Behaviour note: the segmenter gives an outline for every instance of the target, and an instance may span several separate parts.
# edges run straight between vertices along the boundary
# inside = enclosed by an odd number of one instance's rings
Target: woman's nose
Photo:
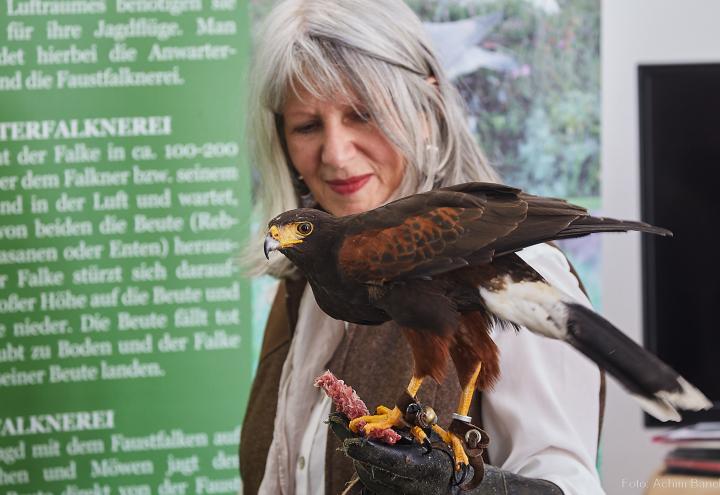
[[[337,122],[325,124],[324,140],[322,145],[321,158],[322,163],[328,165],[341,168],[345,166],[353,157],[355,153],[355,147],[353,131],[342,123]]]

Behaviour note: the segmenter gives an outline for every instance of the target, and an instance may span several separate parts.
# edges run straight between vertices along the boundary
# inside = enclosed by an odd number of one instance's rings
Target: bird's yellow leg
[[[407,388],[408,393],[411,397],[415,397],[423,381],[423,378],[420,378],[413,376],[410,383]]]
[[[477,367],[472,376],[470,382],[466,385],[461,393],[460,404],[459,402],[457,414],[464,416],[467,416],[472,400],[476,386],[477,380],[482,367],[482,363],[478,363]]]
[[[432,428],[442,439],[447,444],[452,448],[455,460],[455,467],[456,471],[460,471],[463,465],[469,465],[469,460],[464,450],[461,439],[454,434],[446,431],[435,424]],[[471,404],[477,381],[481,368],[482,364],[479,363],[468,384],[463,389],[461,393],[460,399],[456,413],[461,416],[467,416]]]
[[[355,434],[360,430],[359,424],[365,423],[363,430],[366,434],[374,430],[380,430],[403,425],[403,414],[398,407],[390,408],[381,405],[377,407],[375,415],[361,416],[350,421],[349,427]],[[423,379],[413,376],[410,383],[407,388],[407,392],[414,397],[422,384]],[[422,443],[422,439],[419,439],[417,436],[413,435],[417,439]]]

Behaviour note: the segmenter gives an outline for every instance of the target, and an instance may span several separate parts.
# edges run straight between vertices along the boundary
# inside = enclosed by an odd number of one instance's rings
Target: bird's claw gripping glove
[[[453,434],[455,439],[461,442],[461,446],[455,445],[452,451],[457,455],[457,448],[461,447],[463,455],[469,464],[461,464],[462,470],[459,474],[459,480],[455,484],[460,485],[464,492],[479,485],[484,475],[484,463],[482,455],[489,443],[487,433],[478,427],[470,423],[470,419],[454,414],[448,433],[443,431],[444,435]],[[437,422],[437,415],[433,409],[420,403],[416,398],[405,392],[401,396],[396,403],[400,410],[405,412],[404,419],[406,424],[420,427],[427,437],[423,442],[423,446],[427,449],[432,449],[430,439],[433,435],[433,430]],[[458,459],[456,457],[455,462],[456,467]]]
[[[489,465],[485,466],[484,476],[479,486],[468,490],[463,487],[468,486],[468,479],[473,473],[456,473],[454,469],[454,460],[451,453],[435,441],[433,449],[429,451],[414,442],[400,442],[393,446],[360,437],[349,430],[347,417],[339,413],[331,413],[329,420],[330,428],[342,442],[342,448],[345,454],[352,459],[357,475],[364,489],[361,493],[377,495],[392,495],[400,493],[413,495],[563,495],[562,490],[552,483],[548,481],[523,477]]]

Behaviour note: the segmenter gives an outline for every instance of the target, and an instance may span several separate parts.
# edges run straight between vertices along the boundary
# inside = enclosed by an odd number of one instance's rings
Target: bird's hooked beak
[[[264,254],[269,261],[269,252],[277,250],[280,248],[280,242],[274,238],[272,236],[269,232],[266,236],[264,243]]]
[[[269,259],[269,252],[289,247],[295,244],[299,244],[303,242],[294,232],[291,226],[284,225],[279,227],[273,224],[270,228],[264,242],[264,252],[267,259]]]

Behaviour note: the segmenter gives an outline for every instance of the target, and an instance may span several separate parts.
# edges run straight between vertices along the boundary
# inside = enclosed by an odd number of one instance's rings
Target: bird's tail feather
[[[700,391],[658,358],[640,346],[609,322],[593,311],[581,305],[573,303],[565,303],[568,309],[567,332],[566,341],[604,368],[622,384],[640,404],[645,411],[662,421],[681,420],[677,409],[695,410],[707,409],[713,405]]]
[[[672,232],[667,229],[651,225],[644,222],[620,220],[603,217],[584,216],[577,219],[556,235],[556,239],[571,238],[586,235],[591,233],[608,232],[616,232],[637,231],[666,236],[673,236]]]

